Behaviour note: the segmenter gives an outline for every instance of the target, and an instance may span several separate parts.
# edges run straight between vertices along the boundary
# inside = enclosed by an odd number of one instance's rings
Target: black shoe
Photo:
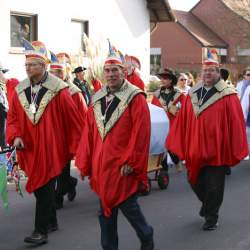
[[[24,242],[29,243],[40,245],[40,244],[44,244],[48,242],[48,236],[46,234],[42,234],[38,232],[33,232],[32,235],[24,238]]]
[[[76,187],[78,180],[77,179],[72,177],[72,178],[71,182],[75,182],[71,185],[75,187],[70,191],[68,192],[67,196],[69,201],[73,201],[75,199],[76,195]]]
[[[49,224],[48,229],[48,233],[50,233],[58,230],[59,229],[58,224]]]
[[[154,248],[154,243],[153,239],[151,240],[146,242],[142,242],[141,246],[141,250],[153,250]]]
[[[203,230],[205,231],[209,231],[216,230],[218,226],[218,222],[214,222],[206,221],[202,227]]]

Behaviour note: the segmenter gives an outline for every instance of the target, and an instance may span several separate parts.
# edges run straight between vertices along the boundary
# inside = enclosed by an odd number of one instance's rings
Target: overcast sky
[[[172,9],[183,10],[187,11],[191,9],[199,0],[169,0],[170,5]]]

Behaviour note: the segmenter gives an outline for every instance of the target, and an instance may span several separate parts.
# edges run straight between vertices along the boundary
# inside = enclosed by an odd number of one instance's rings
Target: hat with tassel
[[[31,43],[25,39],[22,39],[23,44],[25,51],[25,55],[27,59],[30,58],[34,59],[39,60],[44,63],[46,64],[50,63],[50,58],[49,60],[50,54],[49,52],[43,43],[39,41],[34,41]]]
[[[119,51],[114,47],[111,45],[109,38],[108,40],[109,46],[109,52],[108,56],[105,61],[104,66],[115,65],[117,65],[121,67],[124,67],[124,58],[120,51]]]

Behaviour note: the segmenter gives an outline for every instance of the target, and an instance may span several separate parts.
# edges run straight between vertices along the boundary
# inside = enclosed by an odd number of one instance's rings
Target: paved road
[[[198,216],[200,205],[187,183],[184,172],[179,174],[173,169],[170,170],[170,184],[168,189],[164,191],[160,191],[155,182],[150,196],[140,198],[140,203],[148,220],[153,226],[155,230],[155,236],[156,250],[250,250],[250,164],[247,160],[238,167],[234,169],[232,175],[227,177],[225,197],[219,221],[220,225],[216,231],[210,232],[205,232],[200,229],[204,221]],[[101,249],[99,244],[100,234],[97,218],[98,203],[96,197],[89,189],[87,182],[81,182],[78,186],[78,196],[74,202],[65,202],[65,207],[58,212],[60,230],[49,235],[49,244],[41,246],[39,249],[48,250],[96,250]],[[19,198],[14,192],[12,187],[10,187],[10,199],[11,205],[10,210],[7,215],[0,207],[0,250],[17,250],[34,249],[23,243],[23,237],[30,233],[33,227],[34,209],[34,197],[25,193],[25,199]],[[120,250],[139,250],[139,243],[132,229],[122,215],[120,215],[119,222]]]

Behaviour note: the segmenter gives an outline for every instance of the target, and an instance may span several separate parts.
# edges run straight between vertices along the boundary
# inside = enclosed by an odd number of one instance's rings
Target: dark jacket
[[[73,83],[81,90],[81,94],[82,93],[84,98],[87,105],[89,106],[91,102],[91,96],[89,88],[86,82],[85,81],[83,82],[77,78],[74,78],[74,79]]]

